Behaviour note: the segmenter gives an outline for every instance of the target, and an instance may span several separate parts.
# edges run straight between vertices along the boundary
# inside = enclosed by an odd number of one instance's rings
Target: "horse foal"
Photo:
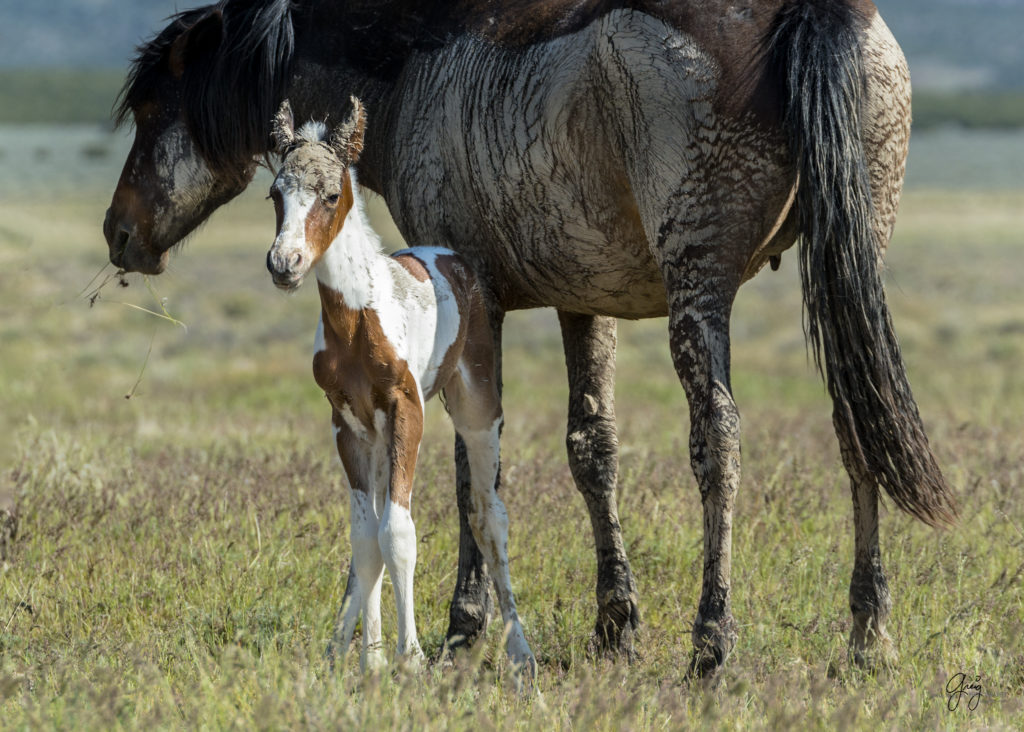
[[[351,119],[330,133],[324,124],[309,122],[296,133],[289,104],[285,101],[275,118],[273,138],[283,164],[270,189],[277,216],[277,234],[266,261],[276,287],[294,291],[312,268],[316,270],[322,308],[313,361],[314,376],[331,403],[335,441],[351,495],[351,541],[356,592],[364,622],[360,668],[378,668],[386,663],[381,647],[380,598],[383,570],[386,565],[394,587],[398,618],[397,658],[417,664],[422,656],[415,629],[413,596],[416,538],[410,511],[413,477],[422,433],[424,402],[443,389],[449,414],[466,447],[471,472],[472,498],[471,528],[493,575],[507,634],[507,650],[515,667],[532,674],[536,665],[519,621],[510,581],[507,551],[507,513],[495,489],[499,463],[499,432],[503,419],[495,371],[494,341],[479,286],[470,268],[451,250],[421,247],[387,256],[365,218],[351,169],[362,149],[366,114],[356,99]],[[342,647],[351,639],[357,612],[342,610]]]

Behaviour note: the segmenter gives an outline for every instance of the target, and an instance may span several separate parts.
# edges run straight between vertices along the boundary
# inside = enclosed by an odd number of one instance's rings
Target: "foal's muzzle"
[[[285,252],[272,248],[267,255],[267,268],[271,275],[274,283],[279,289],[288,290],[294,290],[300,285],[306,273],[304,265],[304,259],[301,253],[297,251]]]

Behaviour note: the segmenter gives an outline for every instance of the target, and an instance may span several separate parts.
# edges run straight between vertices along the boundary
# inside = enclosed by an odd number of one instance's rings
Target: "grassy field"
[[[359,677],[353,653],[333,676],[322,656],[348,565],[347,510],[330,446],[327,405],[310,377],[309,358],[317,305],[311,287],[290,298],[274,291],[262,263],[272,235],[272,210],[256,190],[215,217],[151,286],[183,328],[127,306],[160,309],[143,280],[131,276],[127,290],[111,281],[90,304],[88,283],[106,260],[99,227],[108,192],[0,202],[0,487],[16,497],[21,523],[0,574],[0,723],[3,728],[177,728],[626,729],[731,728],[894,729],[1019,728],[1024,718],[1024,370],[1024,302],[1020,295],[1024,193],[908,194],[890,254],[890,300],[919,402],[940,462],[962,503],[962,521],[953,531],[933,532],[890,508],[882,514],[883,550],[895,604],[890,628],[901,662],[877,677],[858,673],[846,661],[847,585],[852,565],[852,508],[830,424],[830,406],[805,354],[793,255],[743,288],[733,320],[734,391],[744,420],[744,473],[734,532],[734,612],[741,626],[739,644],[715,688],[692,685],[684,678],[702,566],[700,501],[688,464],[686,401],[669,364],[664,321],[621,324],[617,405],[622,446],[620,510],[644,614],[639,658],[631,667],[588,658],[584,650],[594,616],[594,561],[588,521],[566,467],[563,442],[566,395],[556,319],[551,311],[513,313],[506,327],[504,489],[509,512],[513,577],[528,637],[539,659],[538,696],[523,699],[513,692],[497,629],[458,668],[367,680]],[[455,570],[456,532],[450,428],[434,403],[419,466],[414,514],[420,538],[416,611],[424,647],[436,650],[444,635]],[[971,710],[966,699],[952,712],[944,686],[958,671],[979,678],[983,694]],[[394,601],[385,592],[385,642],[394,645]]]

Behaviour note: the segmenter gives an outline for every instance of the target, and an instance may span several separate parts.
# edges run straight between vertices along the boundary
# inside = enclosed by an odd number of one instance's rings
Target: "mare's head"
[[[307,122],[296,132],[290,104],[285,100],[274,119],[272,134],[276,153],[284,159],[270,190],[276,213],[276,238],[267,255],[267,266],[277,288],[294,291],[325,253],[340,232],[354,203],[354,193],[350,167],[356,163],[363,147],[366,116],[360,100],[352,97],[353,110],[348,120],[331,130],[322,122]]]
[[[225,1],[177,14],[163,31],[140,48],[122,93],[117,113],[117,123],[134,122],[135,137],[103,225],[111,263],[125,270],[157,274],[165,268],[169,250],[197,228],[214,210],[241,192],[253,177],[259,156],[269,151],[269,119],[283,96],[294,44],[290,0]]]

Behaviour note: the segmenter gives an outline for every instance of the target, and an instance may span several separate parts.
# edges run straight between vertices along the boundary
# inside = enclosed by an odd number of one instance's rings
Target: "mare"
[[[308,122],[296,132],[289,102],[282,103],[271,134],[283,163],[269,191],[277,213],[276,237],[266,259],[276,287],[293,292],[314,269],[322,302],[313,362],[314,377],[331,403],[334,438],[350,493],[352,564],[358,584],[363,622],[361,669],[382,667],[380,599],[384,565],[392,578],[398,615],[397,658],[417,665],[423,656],[416,635],[413,602],[413,577],[416,559],[416,534],[410,511],[415,464],[422,435],[424,402],[441,392],[455,428],[465,445],[470,468],[471,504],[469,523],[493,577],[505,626],[507,651],[515,667],[533,675],[536,666],[520,623],[511,586],[507,549],[508,516],[495,488],[499,464],[499,435],[503,419],[495,371],[494,343],[481,290],[471,269],[451,250],[424,246],[386,256],[365,217],[352,169],[362,151],[366,116],[356,98],[351,119],[330,132],[325,124]],[[341,650],[349,646],[358,612],[343,611]]]
[[[712,673],[725,662],[738,637],[731,607],[731,532],[733,507],[740,480],[740,417],[730,387],[730,312],[738,287],[798,241],[806,334],[833,401],[833,421],[853,495],[854,565],[849,588],[852,660],[865,665],[893,651],[885,627],[892,606],[879,545],[878,502],[883,493],[910,514],[934,526],[952,522],[957,510],[927,441],[887,308],[880,262],[895,222],[910,134],[910,79],[904,56],[871,0],[322,0],[226,0],[179,14],[138,52],[120,101],[119,120],[133,120],[137,132],[104,224],[111,262],[125,270],[159,273],[174,245],[247,185],[270,144],[270,119],[286,95],[302,119],[343,118],[355,93],[375,119],[356,167],[360,183],[383,196],[405,240],[438,242],[458,252],[478,273],[497,346],[505,311],[550,305],[558,310],[569,379],[568,451],[570,467],[591,519],[597,559],[595,640],[599,648],[629,655],[639,618],[637,587],[626,555],[617,508],[618,445],[613,395],[617,319],[668,316],[668,344],[689,405],[689,454],[703,513],[704,553],[702,587],[691,632],[694,672]],[[450,611],[449,642],[472,642],[485,628],[489,600],[484,562],[468,524],[470,485],[465,443],[456,439],[457,493],[460,511],[460,567]]]

